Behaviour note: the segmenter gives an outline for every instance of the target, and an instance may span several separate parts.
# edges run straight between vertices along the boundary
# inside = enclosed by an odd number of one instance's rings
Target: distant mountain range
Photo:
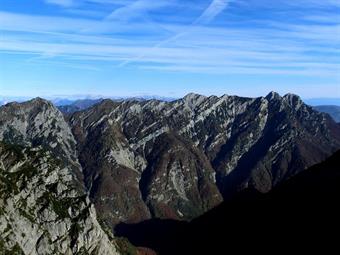
[[[57,105],[59,110],[64,113],[66,114],[70,114],[79,111],[84,110],[96,104],[101,102],[104,99],[81,99],[83,100],[78,100],[71,102],[67,104],[59,105]]]
[[[65,106],[69,106],[71,107],[76,106],[75,110],[76,108],[77,110],[77,106],[80,106],[80,109],[83,109],[83,104],[86,105],[91,106],[91,102],[93,101],[92,105],[99,101],[104,97],[100,96],[95,97],[95,96],[90,97],[86,96],[72,96],[70,97],[49,97],[48,100],[52,102],[55,106],[60,107]],[[142,96],[120,97],[105,97],[107,99],[110,99],[114,101],[135,100],[140,101],[147,100],[151,100],[153,99],[167,102],[176,100],[178,98],[167,97],[152,95],[146,95]],[[30,97],[11,97],[9,96],[5,97],[0,95],[0,106],[11,102],[23,102],[33,99]]]
[[[114,237],[122,224],[139,224],[144,221],[167,220],[186,222],[199,220],[212,210],[227,203],[229,207],[234,207],[233,201],[250,190],[256,201],[259,193],[275,194],[275,189],[284,185],[310,167],[321,162],[340,149],[340,125],[328,116],[305,104],[297,95],[289,94],[283,96],[271,91],[266,97],[250,98],[224,95],[220,97],[191,94],[175,101],[129,99],[119,100],[78,101],[62,113],[53,103],[40,98],[21,103],[11,103],[0,107],[0,254],[16,251],[26,254],[45,254],[52,250],[56,254],[124,254],[125,249],[137,251],[127,240]],[[250,217],[236,229],[238,211],[237,203],[225,220],[232,220],[227,237],[232,239],[233,231],[236,237],[241,237],[245,228],[250,233],[255,234],[260,225],[251,225],[253,218],[249,216],[252,203],[247,196],[245,210],[238,217]],[[159,242],[160,247],[148,246],[163,254],[168,254],[165,243]],[[281,201],[278,195],[267,195],[268,199]],[[292,205],[283,203],[292,214],[295,209]],[[262,216],[263,211],[257,215],[255,210],[253,217]],[[198,238],[203,250],[205,243]],[[198,235],[200,228],[194,228]]]
[[[326,113],[330,115],[335,121],[339,123],[340,121],[340,106],[332,105],[323,105],[319,106],[314,106],[314,110],[315,108],[317,111]]]
[[[179,99],[178,97],[170,97],[154,95],[127,96],[121,97],[117,96],[113,97],[103,96],[78,95],[77,95],[72,96],[64,96],[48,97],[47,99],[51,101],[54,105],[58,106],[62,106],[71,105],[77,101],[87,100],[88,101],[93,100],[95,101],[101,98],[110,99],[114,101],[133,100],[133,99],[138,100],[152,100],[152,99],[169,102]],[[331,105],[340,106],[340,98],[311,98],[307,99],[302,99],[305,103],[312,106],[327,105]],[[0,94],[0,105],[10,102],[16,101],[17,102],[23,102],[32,99],[32,97],[21,97],[1,96]]]
[[[327,105],[333,105],[340,106],[340,98],[313,98],[309,99],[304,99],[304,102],[312,106]]]

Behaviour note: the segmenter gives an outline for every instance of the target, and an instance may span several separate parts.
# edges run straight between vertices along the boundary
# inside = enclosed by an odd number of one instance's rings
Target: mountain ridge
[[[132,224],[152,219],[190,221],[202,215],[246,189],[253,189],[261,193],[265,193],[311,166],[324,160],[340,147],[340,127],[326,114],[320,113],[304,103],[298,96],[291,94],[282,96],[272,91],[266,97],[252,98],[224,95],[220,97],[189,94],[183,98],[170,102],[166,102],[154,99],[143,101],[136,100],[114,101],[106,99],[86,109],[69,114],[62,114],[52,103],[40,98],[23,103],[11,103],[0,107],[0,141],[25,148],[44,150],[51,154],[60,163],[51,173],[58,174],[61,169],[67,169],[67,189],[72,193],[71,184],[75,186],[78,193],[87,195],[91,201],[84,201],[86,205],[94,204],[96,214],[90,217],[92,222],[99,221],[114,233],[117,225],[123,223]],[[98,227],[100,233],[106,241],[102,228]],[[115,247],[109,242],[105,241],[105,246]],[[65,246],[73,247],[73,241]],[[26,180],[25,174],[19,182]]]
[[[274,186],[291,176],[324,159],[340,147],[338,126],[326,115],[318,113],[308,106],[296,95],[288,94],[282,97],[273,91],[265,97],[255,98],[245,98],[234,96],[204,96],[192,93],[172,102],[163,102],[158,100],[117,102],[106,100],[84,111],[75,113],[68,118],[78,144],[80,161],[86,173],[87,185],[98,209],[107,217],[107,221],[115,224],[120,221],[133,222],[154,217],[190,220],[210,209],[222,201],[222,197],[226,198],[250,185],[263,192],[267,192]],[[108,184],[106,178],[121,179],[124,172],[128,176],[126,185],[116,184],[116,188],[124,186],[125,194],[111,197]],[[198,165],[206,165],[203,172],[189,162],[197,161],[194,151],[187,149],[192,147],[196,149],[201,161]],[[110,214],[111,208],[121,207],[122,211],[117,210],[117,215]],[[129,193],[133,194],[139,200],[132,202]],[[200,205],[191,206],[192,201],[197,201]],[[102,163],[98,166],[97,161],[98,157]],[[95,157],[92,148],[96,148]],[[133,208],[144,208],[137,210],[139,214]]]

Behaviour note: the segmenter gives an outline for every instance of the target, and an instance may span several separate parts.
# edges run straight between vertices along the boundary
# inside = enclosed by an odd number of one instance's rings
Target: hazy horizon
[[[176,100],[182,98],[187,95],[195,92],[190,92],[180,97],[170,97],[155,95],[151,95],[143,94],[131,96],[120,96],[98,95],[52,95],[43,97],[39,96],[6,96],[0,95],[0,105],[16,101],[21,102],[27,101],[35,98],[40,97],[44,99],[49,100],[57,104],[64,105],[72,104],[74,102],[78,100],[86,100],[109,99],[117,99],[117,100],[121,99],[123,100],[133,98],[150,99],[154,99],[168,101]],[[324,97],[304,98],[300,98],[307,104],[314,106],[325,105],[335,105],[340,106],[340,98],[334,97]],[[221,96],[225,95],[234,96],[239,96],[241,95],[225,94],[216,95],[212,94],[200,94],[206,96]],[[256,97],[265,97],[269,92],[267,93]],[[280,96],[284,96],[286,94],[280,94]]]
[[[0,100],[12,98],[21,99],[30,99],[38,97],[48,99],[67,99],[71,100],[86,99],[114,98],[118,99],[123,98],[121,99],[128,98],[153,98],[151,97],[160,98],[171,98],[176,99],[181,98],[191,93],[198,94],[205,96],[221,96],[225,95],[245,97],[255,98],[256,97],[263,97],[267,95],[271,92],[275,92],[283,96],[287,94],[294,94],[300,97],[305,100],[321,100],[325,99],[334,100],[340,100],[340,96],[338,97],[334,96],[324,97],[317,97],[319,96],[311,97],[304,97],[300,94],[289,92],[280,93],[280,92],[273,90],[268,90],[267,92],[261,93],[257,93],[256,95],[252,95],[239,93],[229,93],[226,90],[225,93],[216,93],[212,94],[206,93],[198,93],[193,91],[189,91],[177,96],[166,95],[156,94],[138,93],[134,93],[123,95],[115,95],[93,94],[49,94],[43,95],[39,94],[31,95],[8,95],[0,94]]]

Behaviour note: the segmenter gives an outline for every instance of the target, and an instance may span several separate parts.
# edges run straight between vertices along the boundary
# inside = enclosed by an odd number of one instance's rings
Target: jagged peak
[[[204,99],[208,97],[205,96],[200,94],[194,93],[190,93],[186,95],[182,98],[185,100],[193,100],[197,99],[204,98]]]
[[[189,93],[182,99],[187,106],[192,109],[193,109],[198,105],[202,103],[207,97],[206,96],[194,93]]]
[[[297,95],[291,93],[287,93],[289,94],[284,95],[283,99],[291,106],[295,108],[296,109],[298,109],[304,104],[301,98]]]
[[[54,106],[51,102],[45,99],[40,97],[37,97],[32,99],[28,101],[27,102],[27,103],[42,104],[51,105],[49,106]]]
[[[130,103],[127,101],[115,101],[111,99],[103,99],[103,100],[96,104],[92,105],[92,106],[78,112],[73,113],[76,114],[80,114],[83,112],[93,111],[94,112],[99,115],[96,117],[101,116],[104,114],[107,114],[117,107],[119,105],[124,105],[124,103]]]
[[[103,99],[103,100],[96,104],[95,104],[91,107],[90,108],[96,107],[94,108],[106,108],[114,105],[118,102],[116,102],[111,99]],[[120,101],[123,102],[125,101]]]
[[[38,97],[31,99],[31,100],[16,104],[16,106],[23,109],[27,112],[38,112],[48,110],[57,114],[58,115],[62,115],[62,114],[56,106],[51,102],[50,101],[40,97]]]
[[[270,101],[271,100],[280,99],[282,98],[279,93],[275,92],[276,91],[271,91],[265,98]]]
[[[3,106],[5,111],[9,111],[9,112],[21,109],[25,112],[32,112],[40,111],[43,109],[49,109],[55,112],[59,112],[59,110],[55,107],[53,103],[45,99],[38,97],[37,97],[30,100],[22,102],[16,102],[14,101],[7,104]]]
[[[293,100],[301,100],[301,98],[297,95],[292,93],[288,93],[283,96],[284,99]]]
[[[223,94],[220,98],[221,99],[227,99],[231,97],[231,96],[227,94]]]

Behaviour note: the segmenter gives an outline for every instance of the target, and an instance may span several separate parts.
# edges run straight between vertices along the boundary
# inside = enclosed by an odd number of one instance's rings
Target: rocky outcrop
[[[162,218],[183,219],[191,219],[197,217],[221,202],[221,196],[215,184],[215,172],[206,156],[189,141],[185,140],[174,133],[164,133],[155,139],[153,149],[147,157],[148,166],[143,172],[140,184],[141,191],[145,202],[148,206],[153,216]]]
[[[283,97],[273,92],[265,97],[255,98],[246,98],[225,95],[221,97],[190,94],[182,99],[170,103],[156,100],[115,102],[106,100],[87,110],[76,113],[70,117],[69,122],[78,145],[79,159],[84,171],[86,186],[101,216],[109,223],[114,225],[118,222],[137,222],[151,217],[189,220],[214,207],[222,201],[222,197],[228,198],[238,191],[251,187],[263,192],[269,191],[273,187],[310,166],[323,160],[340,147],[340,134],[338,126],[328,116],[317,112],[303,103],[299,97],[288,93]]]
[[[70,128],[63,115],[52,103],[40,98],[38,98],[22,103],[10,103],[0,108],[0,141],[4,141],[8,143],[30,147],[42,146],[45,149],[50,151],[72,170],[72,174],[76,175],[81,185],[82,173],[81,167],[78,161],[76,146],[76,142]]]
[[[45,151],[40,147],[32,149],[0,143],[0,253],[7,254],[6,252],[15,251],[27,254],[118,254],[114,245],[102,229],[97,220],[95,211],[86,194],[80,191],[75,185],[69,169],[61,166],[51,153]]]
[[[82,183],[82,170],[77,158],[76,143],[69,127],[62,114],[50,103],[41,99],[36,99],[22,104],[12,103],[0,108],[0,254],[106,254],[110,255],[119,254],[116,249],[114,241],[103,230],[97,219],[95,208],[90,201]]]

